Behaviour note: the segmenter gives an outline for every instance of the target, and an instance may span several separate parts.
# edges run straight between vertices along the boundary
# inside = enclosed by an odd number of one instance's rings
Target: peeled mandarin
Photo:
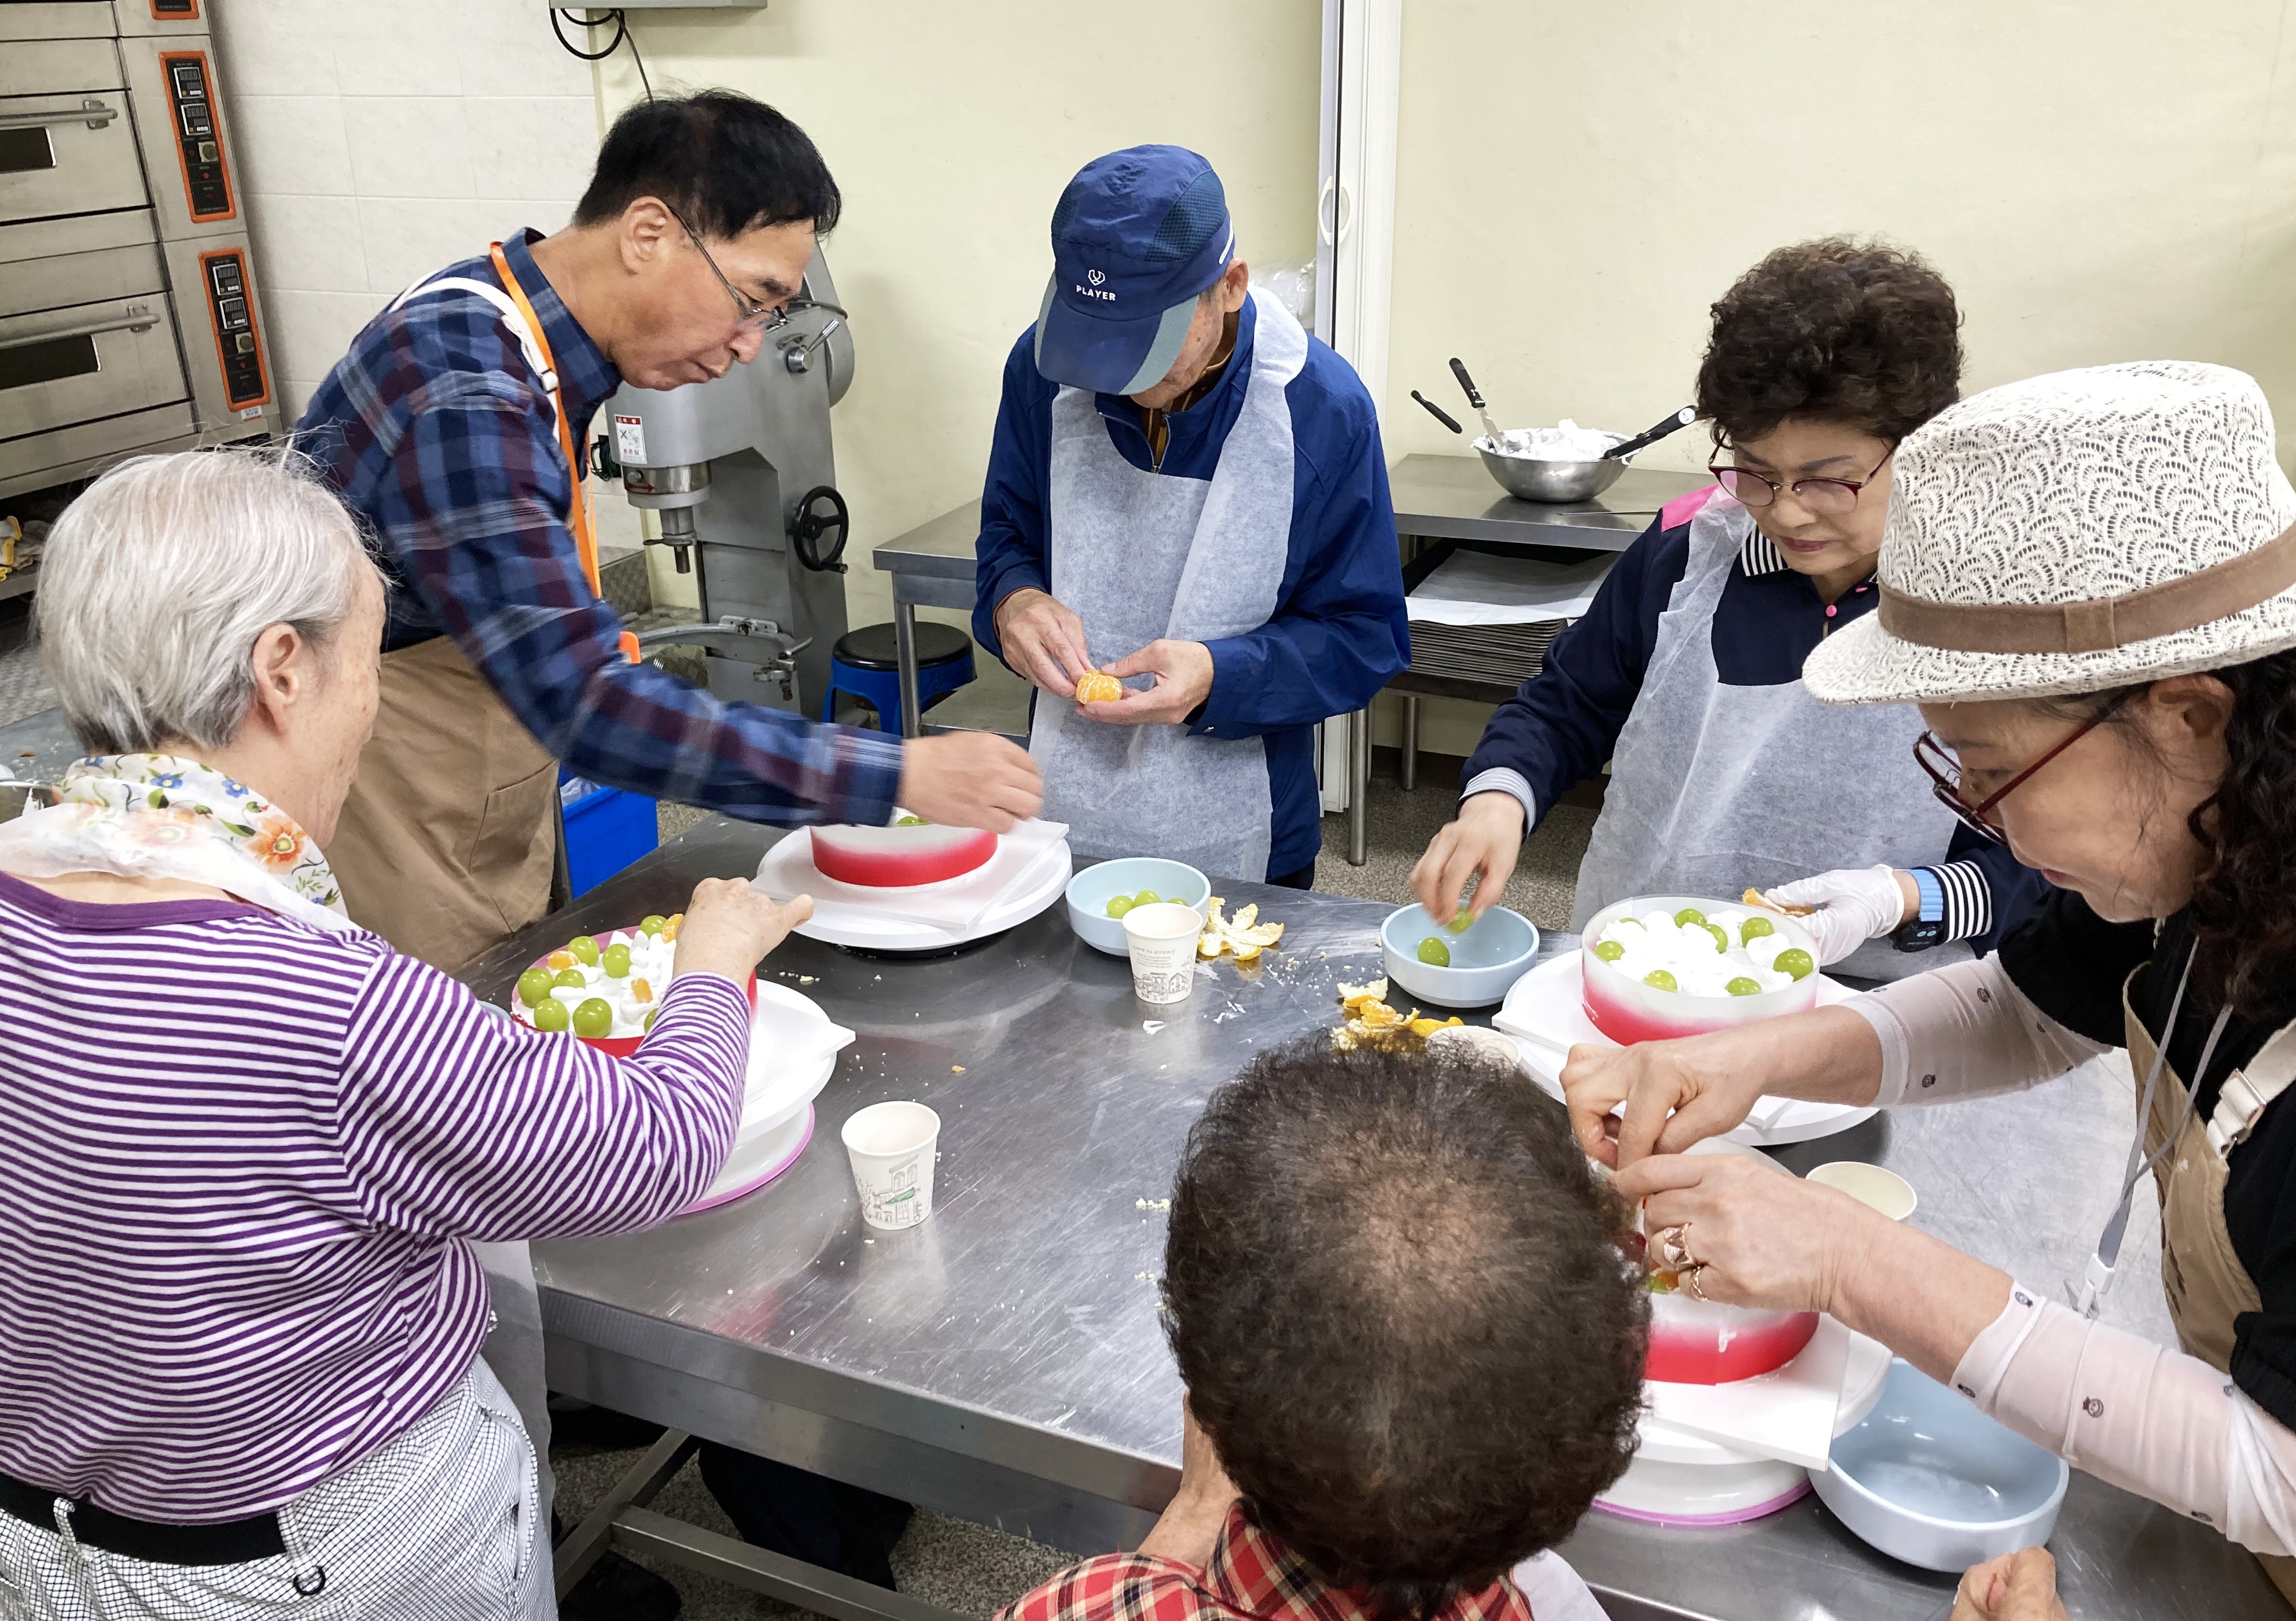
[[[672,915],[666,920],[660,932],[660,938],[667,942],[676,942],[685,915],[680,913]]]
[[[654,993],[648,979],[636,978],[631,981],[631,992],[634,1001],[643,1004],[654,1000]]]
[[[1089,672],[1077,681],[1075,691],[1076,701],[1080,704],[1121,701],[1125,690],[1118,679],[1103,672],[1095,671]]]
[[[552,951],[545,959],[546,966],[553,970],[560,970],[574,967],[576,959],[571,952],[563,949]]]

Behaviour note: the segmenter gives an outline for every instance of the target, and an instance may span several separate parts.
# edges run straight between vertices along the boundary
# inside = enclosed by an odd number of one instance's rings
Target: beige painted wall
[[[1508,426],[1559,419],[1635,432],[1688,399],[1712,299],[1771,246],[1828,232],[1882,233],[1925,254],[1956,286],[1965,314],[1969,390],[2071,366],[2169,356],[2234,364],[2261,377],[2283,422],[2284,461],[2296,457],[2296,8],[2280,0],[2105,0],[1841,5],[1771,0],[1694,12],[1654,4],[1586,9],[1509,0],[1413,0],[1406,7],[1387,444],[1390,456],[1464,449],[1408,399],[1414,385],[1447,407],[1462,403],[1444,363],[1459,354]],[[1456,753],[1471,746],[1482,711],[1430,704],[1425,745]],[[1693,467],[1708,455],[1702,426],[1644,457],[1645,465]]]
[[[1152,29],[1134,8],[1015,0],[992,6],[932,0],[776,0],[767,10],[629,14],[655,89],[725,85],[771,102],[801,124],[820,145],[847,199],[843,221],[827,244],[832,273],[853,318],[857,381],[835,415],[839,481],[856,514],[849,602],[855,625],[890,616],[886,579],[866,564],[866,549],[980,495],[1004,355],[1036,314],[1050,265],[1047,221],[1062,185],[1088,159],[1127,144],[1168,140],[1202,151],[1223,175],[1246,257],[1304,258],[1312,249],[1320,9],[1316,0],[1180,0],[1159,5]],[[609,117],[641,93],[627,51],[599,66],[600,99]]]

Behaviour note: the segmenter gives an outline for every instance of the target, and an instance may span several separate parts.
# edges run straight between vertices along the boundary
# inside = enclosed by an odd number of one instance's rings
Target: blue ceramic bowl
[[[1878,1402],[1868,1415],[1833,1441],[1828,1470],[1810,1470],[1812,1484],[1825,1504],[1861,1539],[1890,1556],[1931,1570],[1957,1573],[1973,1564],[2047,1541],[2070,1480],[2065,1461],[2015,1434],[1900,1360],[1893,1362]]]
[[[1414,903],[1389,915],[1381,929],[1387,977],[1419,1000],[1452,1008],[1476,1008],[1502,1002],[1509,988],[1535,963],[1539,945],[1538,929],[1520,915],[1503,907],[1493,907],[1464,933],[1454,934],[1433,920],[1423,908]],[[1415,954],[1421,942],[1431,936],[1442,940],[1450,951],[1450,967],[1438,967],[1420,961]]]
[[[1071,879],[1065,893],[1069,917],[1074,933],[1095,949],[1120,959],[1128,955],[1122,919],[1107,916],[1106,903],[1118,894],[1135,895],[1143,890],[1152,890],[1163,900],[1190,906],[1202,915],[1212,890],[1210,882],[1201,871],[1182,863],[1159,858],[1137,857],[1106,860],[1083,869]]]

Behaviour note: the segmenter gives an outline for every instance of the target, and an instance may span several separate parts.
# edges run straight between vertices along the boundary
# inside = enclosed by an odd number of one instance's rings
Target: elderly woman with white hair
[[[1654,1249],[1686,1268],[1695,1293],[1737,1304],[1829,1311],[2078,1467],[2213,1527],[2259,1555],[2272,1584],[2296,1600],[2296,492],[2278,465],[2271,411],[2254,380],[2223,366],[2156,361],[2057,374],[1990,391],[1948,409],[1905,443],[1881,559],[1879,608],[1811,655],[1803,679],[1822,702],[1918,704],[1928,728],[1915,750],[1948,810],[2046,876],[2060,890],[1990,956],[1896,983],[1857,1001],[1718,1035],[1572,1056],[1563,1081],[1584,1146],[1620,1165],[1617,1188],[1645,1201]],[[2053,1278],[2013,1276],[1819,1185],[1681,1150],[1735,1126],[1759,1095],[1913,1107],[2042,1085],[2115,1047],[2127,1049],[2138,1083],[2138,1136],[2116,1213],[2066,1305]],[[2145,1168],[2160,1200],[2163,1287],[2178,1351],[2095,1320]],[[2048,1612],[2012,1607],[2020,1573],[1987,1568],[1966,1583],[1956,1616]],[[1623,1101],[1616,1143],[1603,1122]]]
[[[749,1033],[742,982],[808,906],[776,907],[741,882],[708,880],[694,893],[659,1016],[637,1055],[624,1061],[492,1015],[457,983],[347,922],[324,853],[375,712],[382,586],[346,512],[291,460],[222,451],[140,459],[106,473],[67,510],[50,539],[41,598],[49,675],[87,757],[68,771],[60,801],[0,827],[0,1612],[12,1616],[551,1615],[549,1563],[532,1448],[513,1406],[477,1353],[488,1327],[488,1291],[472,1242],[627,1230],[659,1222],[698,1197],[724,1162],[737,1123]]]

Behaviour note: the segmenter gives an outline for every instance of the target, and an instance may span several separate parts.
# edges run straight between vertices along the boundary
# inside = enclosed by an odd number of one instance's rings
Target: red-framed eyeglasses
[[[2007,835],[1990,819],[1991,813],[2009,794],[2128,703],[2134,693],[2123,693],[2052,746],[1982,802],[1971,805],[1962,791],[1959,762],[1930,730],[1924,730],[1914,744],[1914,758],[1932,782],[1935,795],[1964,826],[1992,843],[2006,845]]]

